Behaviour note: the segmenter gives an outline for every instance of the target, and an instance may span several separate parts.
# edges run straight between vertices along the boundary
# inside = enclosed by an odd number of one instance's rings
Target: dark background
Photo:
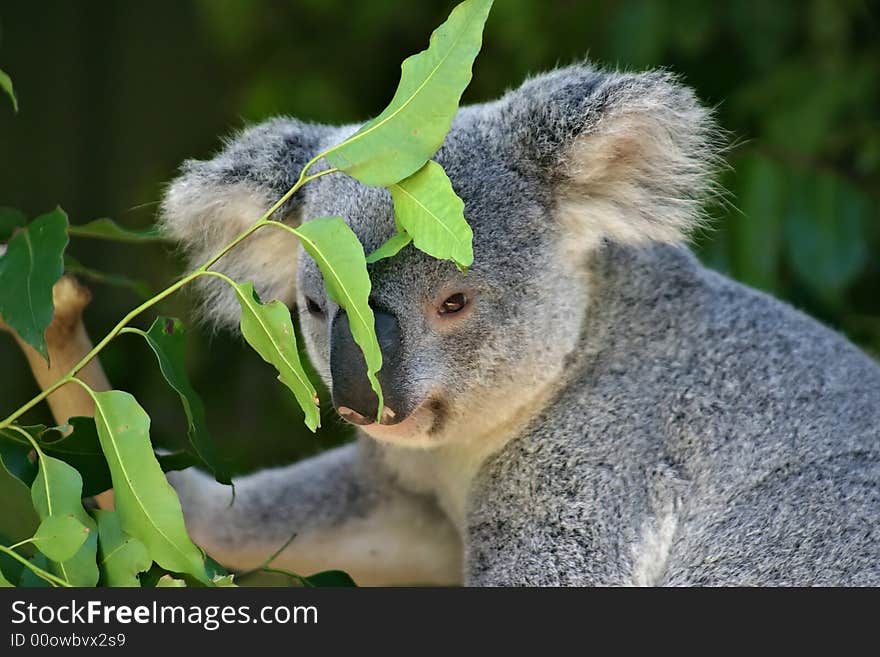
[[[488,23],[485,41],[465,103],[494,98],[529,75],[588,55],[599,63],[631,69],[663,65],[680,73],[717,112],[720,124],[731,133],[730,169],[722,175],[728,201],[709,208],[714,227],[700,236],[696,247],[708,265],[787,300],[844,333],[874,355],[880,353],[880,38],[880,6],[861,0],[795,0],[766,2],[498,0]],[[208,157],[228,131],[279,113],[322,122],[355,122],[379,113],[394,92],[402,59],[426,46],[429,32],[445,19],[454,1],[344,0],[18,1],[0,3],[0,67],[13,77],[21,106],[17,116],[0,97],[0,205],[17,206],[33,217],[60,203],[75,224],[108,215],[127,227],[145,227],[152,222],[163,187],[186,157]],[[316,439],[305,429],[294,400],[267,365],[235,339],[194,329],[189,349],[189,370],[207,404],[212,431],[238,472],[283,463],[329,447],[348,437],[340,422],[330,416]],[[164,385],[151,352],[134,336],[123,336],[101,356],[114,386],[132,392],[152,416],[155,442],[176,446],[185,436],[184,418],[175,395]],[[140,279],[159,291],[181,271],[181,264],[166,245],[116,245],[75,239],[68,251],[87,266]],[[0,415],[5,415],[37,392],[24,361],[11,340],[0,335]],[[128,290],[93,283],[94,300],[86,319],[93,338],[101,337],[139,298]],[[0,471],[0,492],[7,504],[0,514],[0,537],[23,535],[31,521],[26,491]],[[159,307],[161,313],[190,318],[188,298],[181,294]],[[37,409],[24,419],[49,422],[47,409]]]

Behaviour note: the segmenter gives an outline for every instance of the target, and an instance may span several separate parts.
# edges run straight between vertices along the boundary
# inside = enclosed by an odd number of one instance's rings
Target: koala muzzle
[[[369,382],[366,365],[361,349],[353,339],[346,313],[340,310],[334,318],[331,329],[330,360],[332,383],[332,399],[337,411],[345,420],[358,425],[369,425],[377,420],[378,399]],[[394,315],[380,311],[374,311],[377,336],[383,359],[383,366],[377,376],[382,387],[385,405],[381,417],[381,423],[388,425],[395,424],[406,418],[407,413],[403,412],[408,406],[397,391],[401,339],[399,323]]]

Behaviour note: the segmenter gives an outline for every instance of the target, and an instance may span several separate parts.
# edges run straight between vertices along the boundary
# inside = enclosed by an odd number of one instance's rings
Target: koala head
[[[325,294],[320,272],[290,233],[266,226],[216,264],[216,268],[237,280],[253,280],[262,299],[279,298],[297,311],[310,358],[329,387],[339,413],[379,440],[420,447],[478,438],[529,416],[563,382],[577,349],[590,301],[589,261],[606,241],[640,244],[683,241],[696,223],[718,154],[712,120],[688,89],[667,72],[612,73],[581,64],[536,77],[494,102],[462,108],[435,159],[444,167],[465,206],[465,215],[474,231],[474,264],[465,275],[450,262],[436,260],[408,245],[396,257],[370,265],[371,296],[384,363],[379,375],[387,405],[381,423],[373,422],[377,400],[367,381],[363,358],[350,336],[345,315]],[[358,126],[332,127],[279,118],[242,131],[212,160],[185,162],[181,176],[170,186],[163,205],[163,225],[197,266],[266,211],[294,183],[306,161],[354,132]],[[324,216],[342,216],[370,253],[395,233],[392,202],[387,190],[367,187],[339,172],[312,180],[279,211],[281,220],[293,224]],[[217,324],[235,326],[239,308],[231,292],[214,278],[202,284],[203,314]]]

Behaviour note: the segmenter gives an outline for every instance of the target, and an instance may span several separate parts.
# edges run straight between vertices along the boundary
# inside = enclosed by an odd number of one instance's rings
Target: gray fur
[[[398,385],[431,404],[405,432],[366,426],[358,446],[243,480],[231,510],[204,476],[174,475],[194,535],[233,566],[246,567],[271,553],[293,530],[300,533],[282,558],[288,563],[350,568],[372,581],[392,583],[553,584],[880,584],[880,368],[840,336],[780,302],[704,269],[681,243],[696,224],[719,157],[717,131],[690,91],[667,73],[617,74],[582,65],[536,77],[494,103],[462,108],[436,159],[446,168],[475,233],[475,264],[467,275],[410,247],[371,268],[374,304],[393,311],[400,322],[405,365]],[[246,196],[263,211],[295,181],[303,163],[357,127],[329,128],[279,120],[248,130],[212,161],[189,163],[165,200],[165,226],[196,261],[220,246],[237,218],[226,211]],[[290,245],[279,230],[244,245],[217,265],[239,278],[253,278],[264,295],[298,303],[306,345],[318,370],[329,384],[329,323],[338,310],[326,297],[315,262],[285,255]],[[308,184],[286,210],[285,221],[342,215],[370,251],[395,232],[389,194],[335,173]],[[431,308],[456,291],[467,291],[473,310],[456,324],[438,324]],[[225,291],[210,289],[207,312],[222,325],[236,322],[235,304]],[[306,295],[324,307],[324,320],[304,312]],[[405,572],[393,568],[407,556]]]

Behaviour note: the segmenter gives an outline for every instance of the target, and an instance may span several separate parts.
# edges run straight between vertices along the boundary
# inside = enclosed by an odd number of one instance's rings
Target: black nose
[[[341,309],[333,320],[331,332],[330,355],[333,403],[342,417],[355,424],[364,425],[377,421],[378,399],[367,377],[366,363],[360,348],[352,337],[347,316]],[[382,424],[395,424],[395,418],[402,419],[396,410],[393,392],[395,376],[398,369],[401,338],[398,320],[390,313],[374,311],[376,332],[384,363],[378,377],[386,400],[382,415]]]

